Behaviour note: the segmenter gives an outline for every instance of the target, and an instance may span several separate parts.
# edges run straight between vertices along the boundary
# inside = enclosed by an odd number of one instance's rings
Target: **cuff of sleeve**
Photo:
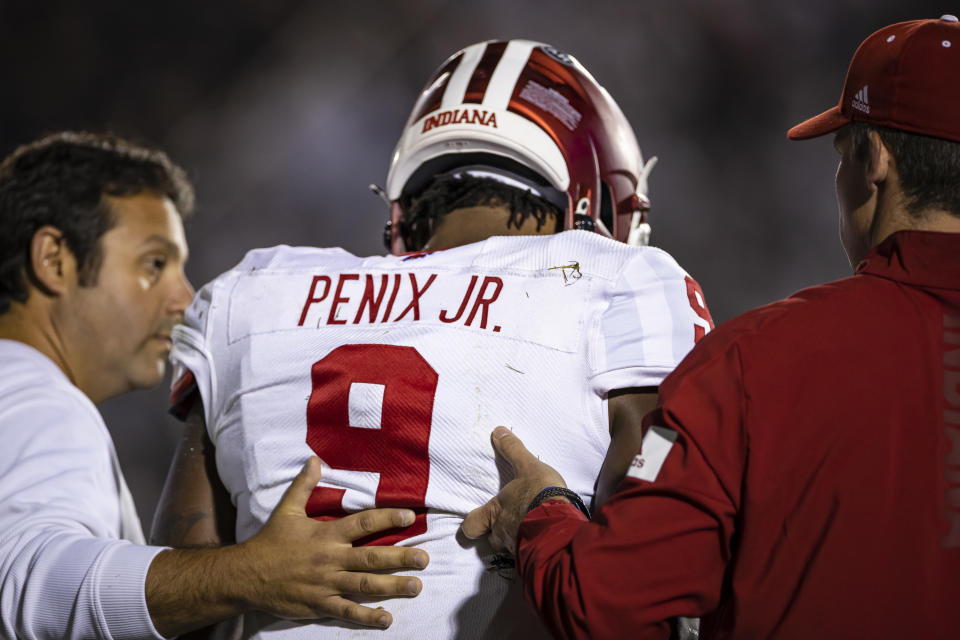
[[[574,505],[567,502],[554,500],[545,502],[530,511],[521,523],[518,532],[516,544],[517,552],[517,567],[520,576],[524,578],[535,573],[537,564],[567,545],[581,527],[589,522],[582,512]]]
[[[577,506],[571,502],[564,500],[548,499],[530,511],[521,523],[521,530],[525,524],[547,519],[561,519],[574,518],[586,523],[587,519]]]
[[[604,395],[615,389],[621,389],[639,387],[658,387],[666,377],[674,369],[673,365],[659,366],[632,367],[610,370],[599,373],[590,378],[589,383],[592,390],[598,395]]]
[[[164,640],[163,636],[158,633],[154,626],[149,613],[145,597],[145,583],[148,570],[155,556],[167,548],[163,547],[145,546],[126,543],[116,545],[103,560],[100,569],[99,584],[100,600],[104,622],[110,637],[116,640],[137,639],[147,638],[157,640]]]
[[[529,512],[521,522],[517,537],[517,548],[519,549],[529,543],[535,543],[535,539],[542,534],[548,533],[551,538],[563,531],[577,529],[588,520],[575,504],[559,500],[547,500]]]
[[[193,376],[195,385],[203,404],[204,414],[207,425],[212,425],[211,414],[216,402],[216,383],[215,372],[211,365],[213,359],[207,348],[202,335],[196,330],[181,324],[176,326],[172,331],[173,345],[169,357],[178,375],[182,376],[184,372],[189,371]]]

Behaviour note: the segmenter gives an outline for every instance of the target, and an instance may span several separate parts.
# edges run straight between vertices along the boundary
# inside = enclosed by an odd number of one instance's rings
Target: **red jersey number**
[[[695,322],[694,329],[695,333],[694,338],[695,343],[704,337],[706,333],[714,328],[714,323],[707,307],[705,303],[705,299],[700,285],[693,279],[689,276],[685,276],[686,287],[689,304],[701,322]]]
[[[339,346],[312,366],[312,391],[307,407],[307,444],[331,468],[380,473],[374,502],[377,507],[401,507],[413,509],[417,514],[414,524],[402,530],[391,530],[370,539],[361,540],[362,544],[387,545],[426,532],[425,500],[429,478],[429,440],[438,375],[414,348],[390,345],[359,344]],[[349,425],[349,399],[353,382],[384,385],[380,429]],[[347,515],[341,501],[346,490],[316,486],[307,504],[307,515],[323,521]]]

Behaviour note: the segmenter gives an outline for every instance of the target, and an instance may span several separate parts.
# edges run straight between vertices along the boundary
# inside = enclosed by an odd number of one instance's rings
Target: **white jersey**
[[[245,540],[261,529],[292,479],[312,453],[324,460],[322,482],[307,505],[309,514],[327,518],[377,506],[408,506],[419,514],[413,527],[376,541],[420,547],[430,553],[431,563],[420,575],[424,589],[417,598],[380,601],[395,616],[391,636],[415,638],[545,638],[545,632],[524,606],[509,577],[486,544],[466,540],[457,532],[465,515],[497,493],[507,479],[496,463],[489,432],[497,425],[508,425],[588,503],[610,439],[604,396],[615,388],[658,386],[709,325],[694,309],[696,285],[669,255],[657,249],[629,247],[592,233],[572,231],[545,237],[499,237],[447,251],[361,259],[343,250],[281,247],[250,252],[240,264],[201,289],[174,335],[172,358],[179,369],[192,371],[201,394],[209,434],[215,446],[218,470],[238,509],[237,540]],[[318,628],[256,616],[247,617],[247,635],[318,638]],[[328,622],[319,637],[383,637],[383,632]]]

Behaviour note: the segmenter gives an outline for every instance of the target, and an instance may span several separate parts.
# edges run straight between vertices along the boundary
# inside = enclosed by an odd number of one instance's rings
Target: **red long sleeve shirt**
[[[734,319],[705,337],[661,387],[660,405],[644,422],[677,431],[677,438],[652,482],[628,476],[589,524],[571,505],[552,503],[533,510],[522,523],[518,540],[518,563],[527,598],[557,636],[583,638],[667,638],[672,616],[702,616],[702,638],[958,637],[960,630],[953,616],[960,606],[960,234],[909,231],[895,234],[868,255],[853,277],[812,288]]]

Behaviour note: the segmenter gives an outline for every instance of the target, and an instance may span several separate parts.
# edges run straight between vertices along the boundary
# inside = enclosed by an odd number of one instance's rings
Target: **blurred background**
[[[892,22],[960,11],[928,0],[700,0],[555,0],[551,2],[419,0],[392,3],[279,0],[212,2],[45,1],[0,0],[0,55],[3,85],[0,107],[0,154],[46,133],[62,129],[108,130],[164,149],[188,171],[198,190],[197,216],[186,226],[192,254],[187,273],[197,287],[239,261],[246,249],[277,244],[340,245],[357,254],[381,253],[386,207],[366,186],[384,183],[390,155],[418,92],[434,68],[462,46],[485,39],[522,37],[546,42],[576,56],[613,95],[633,124],[645,155],[661,159],[651,177],[653,244],[668,250],[701,283],[717,323],[812,284],[845,276],[851,271],[838,241],[833,176],[837,160],[829,138],[788,144],[786,128],[836,104],[852,51],[869,33]],[[129,394],[101,406],[148,532],[180,426],[166,415],[167,382],[162,389]]]

